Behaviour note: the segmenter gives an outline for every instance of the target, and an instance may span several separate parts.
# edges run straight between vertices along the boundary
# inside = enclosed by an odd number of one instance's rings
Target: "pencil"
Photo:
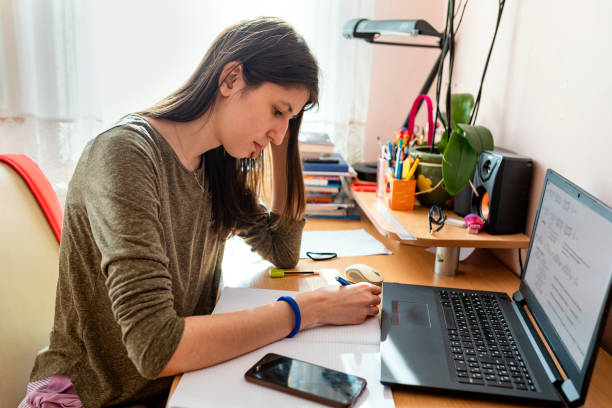
[[[408,174],[407,178],[410,179],[414,174],[416,170],[418,165],[421,158],[420,154],[416,159],[411,168],[410,167],[410,171]]]
[[[287,274],[319,274],[319,271],[317,270],[284,270],[284,273]]]
[[[271,269],[269,273],[271,278],[278,278],[286,276],[309,275],[318,275],[320,271],[316,270],[309,270],[287,269],[287,270],[275,268]]]

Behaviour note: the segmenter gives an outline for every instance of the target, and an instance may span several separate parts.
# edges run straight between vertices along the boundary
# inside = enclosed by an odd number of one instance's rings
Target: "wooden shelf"
[[[494,235],[484,232],[473,234],[468,233],[466,229],[446,224],[443,229],[434,234],[429,234],[428,215],[428,208],[417,206],[411,211],[391,211],[414,236],[415,240],[402,240],[385,220],[383,215],[378,207],[384,204],[383,200],[377,198],[375,193],[367,192],[357,192],[353,191],[352,195],[364,213],[383,236],[398,241],[404,244],[427,247],[454,247],[495,248],[529,248],[529,237],[523,233],[502,235]],[[451,209],[444,212],[450,218],[461,220]]]

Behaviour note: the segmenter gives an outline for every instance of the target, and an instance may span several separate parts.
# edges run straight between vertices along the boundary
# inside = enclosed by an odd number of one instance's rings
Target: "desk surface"
[[[487,250],[478,249],[467,259],[459,264],[456,276],[441,276],[433,274],[434,264],[434,255],[416,246],[402,245],[398,242],[381,236],[370,222],[365,218],[360,221],[308,219],[306,230],[364,229],[382,242],[392,251],[394,255],[383,255],[337,258],[330,261],[316,262],[302,258],[297,266],[304,268],[333,269],[341,272],[348,266],[355,263],[365,263],[374,267],[384,275],[385,281],[424,285],[446,286],[467,289],[478,289],[504,292],[510,295],[519,287],[519,278],[496,259]],[[522,405],[444,396],[424,392],[406,391],[392,391],[396,407],[525,407]],[[328,284],[333,273],[309,277],[289,277],[281,279],[270,279],[264,270],[258,273],[241,277],[231,277],[231,286],[252,287],[287,290],[310,290]],[[595,407],[612,406],[612,357],[604,350],[600,349],[597,359],[585,407]],[[178,383],[179,375],[171,386],[173,391]]]
[[[428,216],[428,208],[417,206],[411,211],[393,211],[393,213],[404,225],[416,239],[402,241],[397,235],[392,227],[385,219],[377,206],[381,204],[382,200],[378,199],[375,193],[369,192],[358,192],[352,191],[353,197],[363,211],[381,235],[403,243],[417,246],[495,248],[527,248],[529,244],[529,237],[524,234],[491,235],[485,232],[477,234],[468,234],[466,229],[448,225],[434,235],[429,233]],[[450,218],[462,219],[449,209],[445,214]]]

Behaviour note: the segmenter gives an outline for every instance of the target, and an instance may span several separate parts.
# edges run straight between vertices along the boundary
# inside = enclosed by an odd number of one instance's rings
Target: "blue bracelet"
[[[294,337],[299,331],[301,324],[301,315],[299,307],[296,301],[292,297],[288,296],[282,296],[277,299],[277,301],[285,301],[290,305],[293,310],[295,317],[295,325],[293,329],[287,337],[290,338]]]

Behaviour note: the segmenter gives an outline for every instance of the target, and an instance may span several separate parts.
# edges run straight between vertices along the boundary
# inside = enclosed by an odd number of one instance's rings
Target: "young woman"
[[[286,22],[273,18],[258,18],[233,25],[219,35],[190,79],[175,92],[147,110],[127,116],[88,144],[73,175],[67,196],[60,252],[60,268],[54,325],[49,349],[37,356],[25,404],[38,407],[45,398],[65,399],[75,406],[158,406],[165,401],[173,375],[225,361],[280,339],[295,331],[317,324],[358,324],[378,312],[380,288],[367,284],[327,287],[254,309],[211,316],[217,297],[225,239],[238,233],[259,254],[281,268],[297,264],[303,225],[304,194],[297,138],[303,111],[317,104],[318,67],[305,42]],[[273,201],[271,211],[258,202],[264,148],[270,145],[273,171]]]

